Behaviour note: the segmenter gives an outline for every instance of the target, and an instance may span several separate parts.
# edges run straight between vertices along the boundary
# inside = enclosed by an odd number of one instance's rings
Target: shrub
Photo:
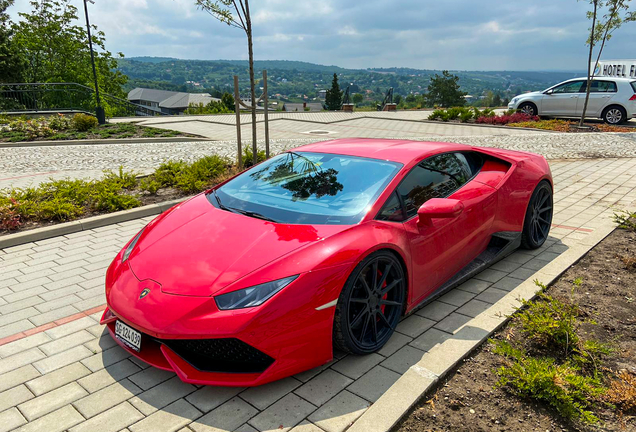
[[[17,211],[13,207],[11,201],[7,204],[0,204],[0,229],[9,231],[18,229],[22,225],[20,216]]]
[[[175,187],[184,192],[198,192],[205,188],[205,186],[209,184],[211,180],[221,175],[226,171],[228,164],[226,160],[218,156],[214,155],[204,157],[185,167],[177,173]]]
[[[610,384],[608,390],[603,399],[607,402],[619,408],[622,413],[636,413],[636,374],[623,370],[618,375]]]
[[[636,232],[636,212],[632,213],[627,211],[621,211],[613,213],[613,220],[618,226],[620,228]]]
[[[511,115],[491,116],[481,116],[476,119],[476,123],[482,124],[497,125],[506,125],[511,123],[532,122],[539,121],[539,116],[531,116],[525,113],[518,112]]]
[[[606,390],[598,378],[583,376],[579,373],[578,368],[567,363],[559,364],[552,358],[539,358],[527,356],[525,352],[514,348],[506,341],[492,341],[495,345],[493,352],[508,358],[507,364],[498,369],[499,380],[497,386],[504,386],[513,393],[519,396],[535,399],[543,402],[554,408],[559,414],[568,419],[579,419],[587,423],[595,423],[599,420],[590,410]]]
[[[67,117],[62,114],[58,114],[50,117],[48,123],[50,128],[56,131],[68,130],[71,126],[71,120]]]
[[[161,188],[161,184],[157,181],[151,178],[144,178],[146,179],[142,179],[139,186],[141,190],[150,194],[155,195],[160,188]]]
[[[158,167],[155,171],[152,177],[156,181],[163,187],[175,186],[176,182],[177,175],[188,165],[186,162],[180,160],[178,161],[169,161],[165,162]]]
[[[98,126],[98,122],[97,118],[91,115],[80,113],[78,113],[73,116],[73,118],[71,122],[72,128],[76,130],[81,132],[85,132]]]
[[[436,109],[429,115],[428,120],[441,120],[445,112],[445,110],[441,109]]]
[[[243,161],[243,167],[248,168],[254,165],[253,160],[253,154],[252,150],[246,147],[243,152],[242,163]],[[257,161],[258,163],[262,162],[266,160],[266,155],[265,151],[262,150],[257,152]]]
[[[80,216],[84,213],[84,209],[78,204],[66,199],[54,198],[54,199],[41,202],[34,207],[36,211],[37,217],[40,220],[51,220],[66,221],[74,219]]]
[[[119,184],[122,188],[127,189],[132,189],[136,187],[138,183],[137,175],[133,170],[128,171],[124,171],[123,166],[120,166],[118,172],[116,173],[111,170],[104,170],[104,180],[113,182]]]

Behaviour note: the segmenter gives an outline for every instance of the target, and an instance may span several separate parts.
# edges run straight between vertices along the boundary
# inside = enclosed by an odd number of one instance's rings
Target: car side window
[[[600,92],[604,93],[609,92],[617,92],[617,87],[615,82],[609,81],[598,81],[596,80],[592,82],[590,93],[591,92]]]
[[[432,157],[415,166],[398,186],[397,190],[404,204],[408,219],[415,216],[420,206],[431,198],[444,198],[452,194],[467,182],[473,175],[468,164],[461,161],[457,153],[448,153]]]
[[[565,83],[553,89],[553,94],[572,93],[580,93],[583,91],[584,85],[587,81],[575,81],[573,82]]]
[[[405,220],[403,209],[402,205],[396,191],[395,193],[394,191],[389,198],[378,215],[378,219],[386,221],[399,222]]]
[[[461,164],[463,164],[466,168],[467,172],[469,172],[471,177],[475,176],[481,169],[484,162],[482,157],[478,153],[472,152],[465,152],[461,153],[455,153]]]

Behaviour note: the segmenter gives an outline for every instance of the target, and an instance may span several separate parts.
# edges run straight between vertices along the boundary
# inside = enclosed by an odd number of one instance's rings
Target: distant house
[[[221,99],[213,98],[210,94],[204,93],[190,93],[141,88],[135,88],[128,93],[128,100],[133,103],[146,106],[155,111],[171,115],[175,115],[183,113],[191,104],[202,104],[206,105],[212,101],[218,101]]]
[[[282,111],[289,112],[300,112],[309,111],[314,112],[319,111],[323,111],[323,105],[320,103],[310,103],[304,102],[302,103],[285,103],[283,106]]]
[[[326,94],[327,90],[320,90],[317,92],[318,98],[322,99],[326,99]]]

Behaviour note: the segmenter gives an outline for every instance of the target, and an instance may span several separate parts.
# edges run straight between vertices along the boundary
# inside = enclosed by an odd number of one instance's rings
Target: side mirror
[[[418,225],[422,226],[425,225],[430,225],[432,219],[441,218],[457,218],[463,211],[464,205],[461,201],[452,199],[446,199],[434,198],[425,202],[418,210]]]
[[[554,91],[553,89],[550,89],[546,91],[545,94],[552,95]]]

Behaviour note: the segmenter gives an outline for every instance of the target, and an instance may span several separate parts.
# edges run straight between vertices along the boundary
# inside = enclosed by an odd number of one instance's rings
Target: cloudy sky
[[[257,59],[296,60],[354,68],[399,66],[427,69],[475,70],[581,70],[586,64],[586,48],[584,44],[589,23],[585,14],[590,2],[586,0],[533,0],[529,2],[499,0],[251,0],[255,40],[255,55]],[[122,52],[127,56],[161,56],[191,59],[246,59],[247,55],[245,36],[242,31],[220,23],[204,12],[196,8],[194,0],[95,0],[95,5],[88,4],[92,22],[106,33],[108,50]],[[633,58],[636,23],[628,23],[618,31],[607,47],[604,59]],[[29,10],[29,0],[17,0],[10,11],[15,18],[17,11]],[[82,0],[71,0],[73,4],[82,8]]]

